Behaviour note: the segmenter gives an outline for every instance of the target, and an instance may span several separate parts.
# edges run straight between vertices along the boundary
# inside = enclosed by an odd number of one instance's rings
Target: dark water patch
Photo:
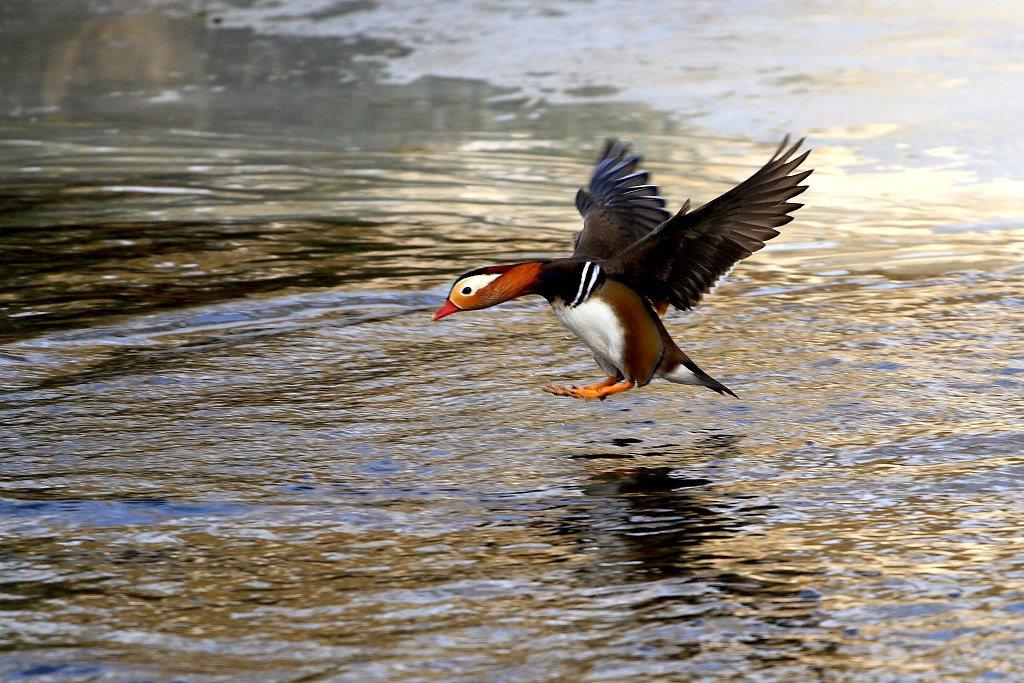
[[[182,308],[232,299],[308,289],[334,287],[362,277],[372,279],[384,276],[411,277],[417,268],[359,264],[368,255],[388,248],[372,239],[372,233],[386,234],[389,244],[410,238],[407,230],[363,224],[277,222],[239,225],[144,223],[36,230],[22,238],[10,235],[0,253],[0,260],[11,276],[0,290],[0,315],[6,314],[5,337],[9,340],[51,329],[71,328],[84,322],[103,323],[119,316]],[[429,270],[431,279],[437,275],[436,267]]]
[[[27,667],[10,673],[10,680],[37,680],[42,677],[52,680],[78,680],[84,678],[92,678],[106,674],[108,671],[105,667],[93,664],[79,663],[68,663],[64,664],[41,664]]]
[[[243,514],[246,510],[245,506],[227,503],[181,503],[163,499],[128,498],[124,499],[98,500],[69,499],[57,500],[28,500],[0,499],[0,517],[6,517],[12,520],[46,518],[52,523],[73,528],[149,525],[158,524],[164,521],[185,518],[201,518]]]
[[[608,459],[613,460],[620,459],[627,460],[636,457],[628,453],[616,452],[596,452],[594,453],[581,453],[573,454],[569,456],[571,458],[587,460],[593,460]]]
[[[65,652],[54,652],[38,653],[24,652],[0,657],[0,675],[6,681],[26,681],[30,683],[51,683],[105,680],[115,680],[127,683],[187,683],[187,678],[148,673],[136,663],[122,666],[109,664],[102,655],[89,648],[69,649]]]

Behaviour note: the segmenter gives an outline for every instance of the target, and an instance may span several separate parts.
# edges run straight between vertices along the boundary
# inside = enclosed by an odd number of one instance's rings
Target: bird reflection
[[[719,491],[710,479],[699,476],[700,468],[658,464],[654,466],[619,467],[598,472],[581,489],[598,508],[585,531],[604,557],[602,571],[616,567],[626,568],[632,574],[671,576],[692,572],[694,566],[709,558],[702,546],[708,541],[733,536],[749,522],[742,507]],[[687,449],[691,455],[727,457],[738,451],[738,437],[711,434]],[[659,461],[679,450],[679,446],[668,445],[635,452],[646,456],[660,456]]]
[[[794,659],[809,645],[792,633],[792,628],[818,630],[817,593],[809,588],[815,579],[812,572],[797,569],[764,541],[756,528],[771,525],[772,506],[749,494],[731,490],[702,475],[714,471],[713,459],[746,457],[740,436],[713,433],[685,448],[669,445],[644,450],[634,443],[627,444],[633,458],[657,456],[659,465],[613,466],[593,475],[581,489],[585,498],[564,515],[559,533],[573,535],[581,553],[591,554],[592,560],[577,568],[579,580],[649,624],[658,624],[669,630],[653,630],[644,645],[683,659],[699,655],[704,647],[693,634],[714,632],[723,625],[748,622],[762,631],[754,658]],[[717,637],[731,638],[728,625]],[[827,641],[810,649],[831,648]]]
[[[770,550],[752,542],[751,528],[761,523],[774,508],[751,495],[723,488],[704,475],[713,470],[712,459],[744,457],[741,436],[717,433],[707,435],[686,448],[669,444],[645,450],[632,442],[629,446],[632,458],[657,456],[658,465],[617,466],[596,473],[581,487],[585,499],[565,518],[559,533],[576,535],[581,545],[601,559],[583,569],[601,581],[646,580],[656,577],[685,577],[702,578],[736,593],[752,592],[794,594],[794,577],[787,574],[773,580],[771,572],[759,571],[762,565],[776,565]],[[622,453],[612,452],[610,457],[623,458]]]

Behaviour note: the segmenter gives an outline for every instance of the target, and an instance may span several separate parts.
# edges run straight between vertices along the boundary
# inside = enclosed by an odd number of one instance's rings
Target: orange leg
[[[600,382],[580,387],[580,389],[585,391],[594,390],[599,390],[616,384],[619,380],[619,376],[609,376]]]
[[[620,380],[617,376],[608,376],[606,379],[600,382],[582,387],[575,385],[568,387],[561,387],[551,384],[543,388],[544,391],[556,395],[572,396],[574,392],[582,390],[597,390],[614,384]]]
[[[628,390],[635,386],[635,382],[631,380],[624,380],[620,382],[618,377],[610,376],[604,381],[594,384],[581,387],[574,385],[570,387],[559,387],[552,384],[543,389],[549,393],[557,395],[590,400],[595,399],[603,400],[610,395]]]

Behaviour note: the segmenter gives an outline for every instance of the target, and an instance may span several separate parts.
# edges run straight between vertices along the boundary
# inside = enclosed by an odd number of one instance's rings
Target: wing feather
[[[793,220],[791,213],[803,205],[788,201],[808,189],[802,183],[812,171],[793,172],[807,159],[810,149],[794,157],[804,140],[789,145],[788,135],[769,161],[749,178],[716,199],[690,212],[687,205],[678,213],[638,239],[619,253],[610,257],[604,267],[607,274],[623,281],[652,300],[667,300],[676,307],[685,310],[697,305],[704,294],[737,263],[763,247],[765,242],[780,234],[777,229]]]
[[[585,260],[605,260],[617,254],[670,218],[671,213],[665,209],[665,200],[659,196],[657,186],[649,184],[649,172],[637,170],[641,157],[630,153],[629,145],[610,138],[606,143],[602,154],[593,171],[588,188],[578,190],[576,205],[584,220],[583,230],[575,237],[573,258]]]

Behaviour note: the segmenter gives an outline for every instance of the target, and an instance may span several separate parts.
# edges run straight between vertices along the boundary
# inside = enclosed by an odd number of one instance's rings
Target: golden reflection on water
[[[776,243],[743,265],[696,312],[669,317],[669,327],[696,361],[737,390],[739,401],[661,382],[596,405],[555,399],[538,391],[546,382],[593,378],[596,367],[538,299],[431,324],[428,317],[454,275],[476,265],[566,253],[577,219],[571,199],[591,160],[568,142],[499,144],[483,134],[455,153],[443,144],[387,154],[250,151],[224,143],[186,157],[152,142],[133,162],[174,176],[116,179],[102,160],[131,161],[129,152],[83,154],[88,144],[63,148],[92,159],[94,179],[65,161],[54,177],[75,182],[27,214],[28,227],[65,226],[65,232],[20,233],[19,244],[65,254],[74,267],[41,273],[9,300],[74,284],[91,296],[62,303],[78,307],[136,284],[168,307],[87,315],[66,330],[36,331],[4,345],[4,439],[19,461],[3,482],[9,535],[6,640],[20,650],[93,653],[117,672],[394,678],[486,677],[504,666],[521,678],[611,679],[684,678],[702,670],[910,676],[927,667],[969,677],[1015,666],[1002,656],[1020,634],[1015,614],[1024,582],[1020,529],[1022,335],[1018,286],[1024,232],[1008,212],[1018,190],[1014,182],[984,181],[956,168],[878,169],[832,145],[818,148],[807,205]],[[764,159],[769,143],[723,155],[720,140],[655,136],[643,141],[657,182],[672,203],[713,197]],[[121,288],[101,289],[95,276],[121,273]],[[110,222],[117,213],[146,219]]]

